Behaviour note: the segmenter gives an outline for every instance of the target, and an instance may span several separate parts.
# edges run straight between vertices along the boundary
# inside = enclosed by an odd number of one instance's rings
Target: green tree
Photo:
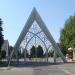
[[[0,17],[0,60],[1,58],[1,49],[3,42],[4,41],[2,32],[3,30],[2,25],[2,21]]]
[[[2,30],[3,32],[2,24],[2,20],[0,18],[0,49],[1,51],[1,47],[2,45],[4,40],[3,37]]]
[[[72,16],[71,15],[67,21],[66,21],[63,29],[61,29],[60,36],[60,46],[62,51],[65,56],[67,52],[67,49],[70,47],[75,47],[75,15]]]
[[[54,51],[49,51],[48,53],[48,57],[53,57]]]
[[[9,46],[9,50],[8,54],[10,55],[14,48],[13,46]]]
[[[43,49],[40,44],[37,48],[37,57],[43,57],[43,52],[44,54]]]
[[[1,54],[2,59],[6,58],[6,52],[7,51],[3,50],[2,49]]]
[[[30,55],[32,58],[35,57],[35,46],[32,46],[31,50],[30,48]]]

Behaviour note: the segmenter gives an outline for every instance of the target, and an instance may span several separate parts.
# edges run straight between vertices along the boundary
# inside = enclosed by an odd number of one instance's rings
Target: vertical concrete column
[[[48,63],[48,48],[46,51],[46,57]]]
[[[18,50],[19,52],[18,48],[19,49],[18,47],[15,53],[16,57],[16,63],[18,66],[19,62],[19,54]]]
[[[9,60],[11,60],[9,56],[8,59],[8,66],[10,66],[11,61]]]
[[[54,57],[53,55],[54,61],[55,64],[56,62],[56,52],[54,50]]]
[[[37,61],[37,53],[36,42],[36,35],[35,38],[35,51],[36,63]]]
[[[27,53],[25,48],[24,51],[24,62],[26,62],[26,53]]]

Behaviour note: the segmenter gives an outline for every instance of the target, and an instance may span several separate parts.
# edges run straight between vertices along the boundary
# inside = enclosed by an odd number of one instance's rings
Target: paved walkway
[[[53,65],[44,66],[34,67],[17,67],[19,68],[13,67],[8,69],[0,70],[0,75],[75,75],[75,63],[69,63],[65,64]]]
[[[73,63],[69,64],[66,64],[54,65],[43,67],[38,68],[34,69],[34,75],[75,75],[75,64]]]

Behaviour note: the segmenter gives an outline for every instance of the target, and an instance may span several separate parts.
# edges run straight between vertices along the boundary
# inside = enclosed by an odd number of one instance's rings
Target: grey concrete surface
[[[13,67],[7,70],[0,70],[0,75],[75,75],[75,63],[68,63],[64,64],[52,65],[41,66],[31,67]]]

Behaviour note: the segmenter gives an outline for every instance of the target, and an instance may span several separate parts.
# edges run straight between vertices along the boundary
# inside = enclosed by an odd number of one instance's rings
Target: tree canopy
[[[35,57],[35,46],[32,46],[31,50],[30,48],[30,55],[32,58]]]
[[[2,21],[0,17],[0,49],[1,51],[1,47],[3,43],[3,36],[2,32],[3,30],[2,25]]]
[[[66,54],[67,53],[67,49],[70,47],[75,47],[75,15],[72,16],[71,15],[67,21],[66,21],[63,29],[61,29],[60,36],[60,45],[63,53]]]
[[[37,57],[43,57],[43,52],[44,54],[43,49],[40,44],[37,48]]]
[[[43,49],[40,44],[39,46],[38,44],[38,47],[32,46],[32,48],[30,50],[30,56],[33,58],[37,56],[39,59],[39,57],[43,57],[43,53],[44,53]]]
[[[0,61],[2,58],[1,53],[1,49],[3,42],[4,41],[2,32],[3,30],[2,25],[2,21],[0,17]]]

